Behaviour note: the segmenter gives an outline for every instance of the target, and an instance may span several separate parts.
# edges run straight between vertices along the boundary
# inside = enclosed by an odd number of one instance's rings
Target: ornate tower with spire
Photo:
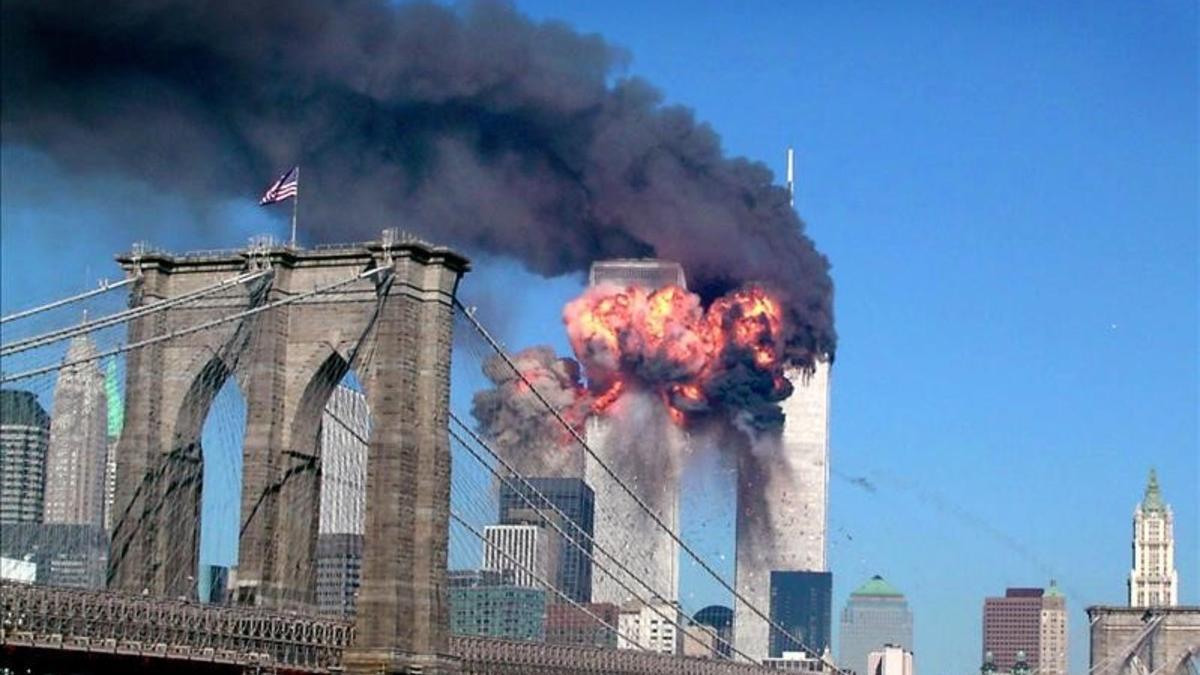
[[[1128,584],[1130,607],[1149,607],[1174,606],[1178,604],[1178,575],[1174,565],[1173,517],[1171,508],[1163,502],[1155,471],[1151,468],[1143,500],[1135,509],[1133,521],[1133,565]]]

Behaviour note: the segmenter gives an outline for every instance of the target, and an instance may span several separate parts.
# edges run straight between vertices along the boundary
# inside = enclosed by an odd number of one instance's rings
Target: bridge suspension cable
[[[318,287],[310,291],[292,296],[234,314],[215,319],[182,329],[159,335],[92,355],[0,377],[0,384],[22,380],[58,370],[102,359],[205,330],[279,307],[295,303],[336,289],[375,275],[392,267],[383,266],[371,269],[343,280]]]
[[[79,301],[122,287],[136,280],[133,276],[117,282],[111,282],[107,280],[102,280],[99,287],[94,289],[38,306],[11,314],[0,318],[0,324],[22,319],[53,309]]]
[[[626,483],[590,446],[574,426],[567,422],[560,412],[548,401],[535,385],[518,367],[507,352],[474,315],[455,297],[455,306],[493,350],[504,362],[537,400],[555,419],[587,454],[635,503],[640,509],[708,574],[770,627],[819,660],[833,672],[843,675],[848,675],[831,660],[809,646],[775,621],[766,613],[747,599],[688,544],[652,509]]]
[[[466,529],[483,543],[487,547],[503,556],[509,563],[517,566],[536,580],[539,584],[552,591],[560,598],[586,614],[621,638],[643,651],[648,651],[648,648],[620,631],[618,627],[607,622],[584,605],[576,601],[561,590],[539,575],[532,569],[507,551],[491,542],[455,510],[451,508],[450,515],[453,520]]]
[[[572,536],[566,533],[553,518],[547,518],[542,506],[534,503],[528,493],[532,493],[541,504],[545,504],[564,522],[570,523],[572,528],[582,534],[593,547],[617,566],[620,571],[636,581],[653,596],[665,597],[660,589],[654,589],[639,575],[630,570],[621,560],[605,549],[589,534],[504,459],[451,411],[450,419],[494,458],[501,463],[510,474],[521,482],[523,488],[518,488],[506,477],[495,469],[454,430],[450,428],[450,435],[496,478],[509,487],[557,533],[576,548],[592,563],[593,569],[598,568],[612,579],[624,590],[666,622],[672,625],[684,636],[702,643],[700,638],[694,636],[683,623],[664,612],[655,604],[626,584],[620,576],[612,572]],[[731,651],[753,663],[755,659],[731,645]]]
[[[175,297],[132,308],[107,316],[73,326],[30,337],[0,346],[0,356],[7,356],[75,337],[171,308],[212,294],[229,286],[238,285],[252,281],[268,274],[268,269],[242,274]]]

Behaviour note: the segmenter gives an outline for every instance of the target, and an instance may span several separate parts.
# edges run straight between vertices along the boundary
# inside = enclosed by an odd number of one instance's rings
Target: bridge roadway
[[[89,591],[0,582],[0,659],[17,667],[17,671],[85,667],[107,672],[128,672],[139,665],[154,672],[169,666],[173,675],[197,673],[341,673],[343,653],[355,636],[354,623],[340,619],[239,607],[226,607],[102,591]],[[527,673],[575,675],[747,675],[776,672],[756,665],[594,647],[536,644],[477,637],[453,636],[450,641],[452,655],[459,660],[462,675],[523,675]]]

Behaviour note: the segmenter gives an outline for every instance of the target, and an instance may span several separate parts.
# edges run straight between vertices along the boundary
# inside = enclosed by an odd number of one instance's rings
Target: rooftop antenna
[[[787,166],[786,170],[787,182],[787,187],[789,198],[789,206],[794,207],[795,184],[794,179],[794,148],[788,145],[787,152]]]

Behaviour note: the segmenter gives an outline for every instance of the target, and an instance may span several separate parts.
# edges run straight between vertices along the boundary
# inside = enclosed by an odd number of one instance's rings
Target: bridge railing
[[[343,652],[353,639],[354,625],[342,620],[304,615],[290,615],[233,607],[224,607],[109,592],[68,589],[0,582],[0,641],[9,644],[118,653],[135,653],[193,660],[212,660],[251,664],[269,662],[282,663],[297,669],[323,671],[340,665]]]

